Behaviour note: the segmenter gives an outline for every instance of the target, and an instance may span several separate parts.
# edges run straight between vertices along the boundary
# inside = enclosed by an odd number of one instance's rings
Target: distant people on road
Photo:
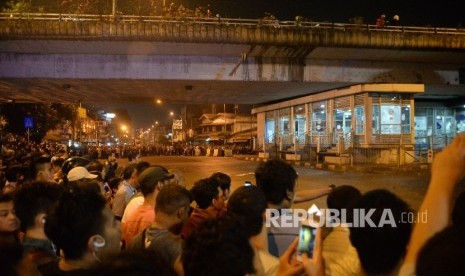
[[[398,26],[400,25],[399,21],[400,19],[399,15],[395,14],[393,17],[391,23],[390,21],[390,25],[394,26]]]
[[[385,14],[383,14],[378,18],[377,18],[376,22],[376,26],[377,28],[381,28],[385,27],[386,23],[386,18]]]

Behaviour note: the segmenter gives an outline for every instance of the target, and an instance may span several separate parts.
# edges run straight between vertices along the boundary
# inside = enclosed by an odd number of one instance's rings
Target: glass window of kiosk
[[[316,102],[312,103],[312,134],[320,135],[324,135],[326,130],[327,103],[326,101],[322,101],[320,102]]]
[[[359,135],[363,135],[365,132],[365,116],[364,107],[362,106],[356,106],[355,109],[355,134]]]
[[[275,111],[267,111],[265,114],[265,139],[265,143],[274,143],[275,141],[276,132],[275,125],[276,124],[275,117]]]
[[[279,117],[278,130],[279,136],[281,140],[282,145],[287,146],[291,144],[292,143],[290,135],[291,133],[291,119],[290,115],[291,109],[289,106],[289,108],[285,108],[278,110],[278,119]]]
[[[306,124],[305,105],[299,105],[294,107],[294,134],[296,139],[299,144],[305,142]]]

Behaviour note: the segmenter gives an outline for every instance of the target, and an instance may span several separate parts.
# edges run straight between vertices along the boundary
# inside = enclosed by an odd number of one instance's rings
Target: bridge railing
[[[333,29],[346,31],[355,30],[362,31],[385,32],[421,33],[426,34],[446,34],[465,35],[465,28],[426,27],[410,26],[391,26],[379,27],[375,25],[367,24],[336,23],[330,22],[312,22],[284,21],[264,19],[250,19],[220,18],[212,17],[208,18],[173,16],[146,16],[118,15],[114,17],[111,15],[73,14],[43,13],[0,13],[0,20],[11,20],[58,21],[71,21],[75,22],[98,21],[102,21],[124,23],[138,22],[155,23],[192,23],[208,25],[214,24],[215,25],[221,24],[235,26],[251,26],[279,28],[312,29]]]
[[[23,39],[31,38],[75,40],[73,39],[132,40],[141,40],[182,43],[218,43],[305,47],[305,48],[322,46],[327,47],[359,47],[397,49],[465,50],[465,30],[452,28],[438,28],[403,26],[390,26],[379,28],[374,25],[363,25],[339,23],[317,22],[302,22],[256,19],[212,18],[145,16],[131,16],[119,15],[114,18],[108,15],[56,14],[10,14],[0,13],[0,38]]]

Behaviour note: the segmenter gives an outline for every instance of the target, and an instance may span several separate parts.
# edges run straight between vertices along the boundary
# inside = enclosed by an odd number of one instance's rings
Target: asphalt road
[[[364,192],[375,189],[386,189],[393,192],[408,202],[412,208],[417,209],[420,205],[426,191],[429,179],[429,171],[407,172],[377,171],[368,173],[364,172],[338,172],[300,167],[295,167],[299,174],[297,186],[298,190],[305,189],[324,188],[331,184],[338,185],[352,185]],[[189,189],[197,180],[210,176],[212,173],[220,171],[230,175],[232,179],[232,190],[234,190],[248,180],[255,184],[254,172],[258,164],[257,162],[243,160],[227,157],[213,157],[157,156],[141,157],[141,159],[150,163],[164,166],[169,169],[176,169],[183,173],[186,185]],[[321,198],[307,202],[296,204],[292,207],[299,208],[307,208],[314,203],[323,208],[326,207],[326,196]],[[119,165],[124,165],[128,160],[119,160]],[[461,182],[460,189],[465,189],[465,184]]]

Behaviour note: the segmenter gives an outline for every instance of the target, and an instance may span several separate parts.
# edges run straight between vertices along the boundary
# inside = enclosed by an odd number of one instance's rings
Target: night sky
[[[355,0],[351,1],[347,0],[164,0],[168,6],[172,1],[177,5],[182,4],[190,9],[194,9],[198,6],[205,6],[210,5],[213,15],[218,13],[223,17],[243,18],[254,19],[262,17],[266,11],[275,15],[279,20],[293,20],[297,14],[316,21],[323,21],[345,23],[351,18],[359,16],[363,17],[366,23],[374,24],[376,18],[382,14],[386,14],[387,19],[391,19],[393,15],[398,14],[400,17],[400,22],[405,25],[426,26],[443,26],[450,27],[465,26],[465,0],[444,0],[440,1],[430,0]],[[4,7],[6,2],[11,0],[0,0],[0,6]],[[111,5],[111,0],[99,0]],[[163,0],[153,0],[159,1],[159,5],[162,6]],[[32,0],[32,2],[39,2],[47,0]],[[72,1],[85,1],[83,0],[69,0]],[[131,1],[129,0],[118,0],[121,1]],[[134,0],[134,4],[138,1]]]
[[[444,0],[440,1],[426,0],[360,0],[356,1],[340,0],[333,1],[329,0],[191,0],[187,1],[173,0],[174,4],[183,3],[190,8],[196,6],[201,5],[205,6],[209,4],[214,14],[218,13],[225,17],[258,18],[263,16],[265,12],[270,12],[275,15],[278,19],[285,20],[293,20],[297,14],[311,19],[315,21],[328,21],[346,23],[350,18],[361,16],[365,19],[365,23],[373,24],[378,16],[384,13],[389,20],[393,15],[399,14],[401,23],[408,25],[416,25],[423,26],[427,25],[436,26],[446,26],[457,27],[459,23],[465,24],[465,2],[462,0]]]

